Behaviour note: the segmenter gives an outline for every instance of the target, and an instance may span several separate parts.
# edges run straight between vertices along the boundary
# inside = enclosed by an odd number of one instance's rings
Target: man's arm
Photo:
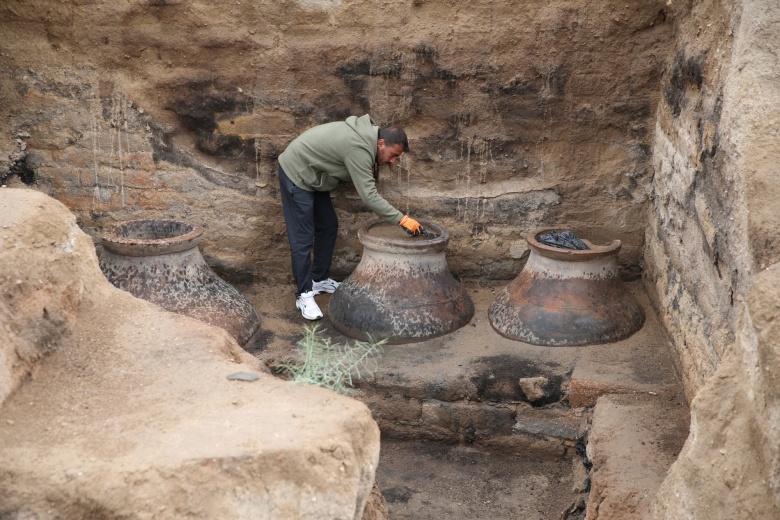
[[[372,168],[374,159],[369,152],[364,151],[361,155],[352,154],[345,160],[345,164],[348,170],[353,183],[359,195],[368,208],[385,220],[393,224],[398,224],[403,216],[403,213],[396,209],[383,198],[379,194],[376,188],[376,183],[373,177]]]

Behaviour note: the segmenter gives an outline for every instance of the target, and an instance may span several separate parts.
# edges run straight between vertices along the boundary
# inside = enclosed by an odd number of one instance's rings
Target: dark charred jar
[[[468,323],[474,315],[473,303],[463,287],[449,272],[445,257],[445,250],[449,241],[449,234],[442,228],[430,222],[421,222],[422,226],[433,234],[432,238],[408,236],[400,226],[377,220],[363,225],[358,232],[358,237],[364,248],[361,261],[352,274],[340,285],[329,302],[329,317],[334,327],[346,336],[361,340],[376,340],[387,339],[389,344],[397,344],[417,342],[453,332]]]
[[[100,258],[100,267],[107,278],[114,286],[129,292],[139,298],[152,302],[169,311],[189,316],[226,330],[243,346],[247,346],[260,327],[259,315],[253,306],[240,292],[216,275],[205,261],[198,247],[204,231],[202,227],[172,220],[136,220],[116,224],[102,239],[104,251]]]
[[[496,296],[489,309],[489,318],[494,329],[503,336],[535,345],[554,346],[577,346],[615,342],[631,336],[643,326],[645,319],[644,311],[622,283],[618,273],[617,256],[622,244],[618,239],[607,245],[595,245],[583,239],[589,249],[565,249],[541,243],[537,238],[544,233],[558,230],[550,229],[529,234],[526,238],[530,247],[529,259],[520,274]]]

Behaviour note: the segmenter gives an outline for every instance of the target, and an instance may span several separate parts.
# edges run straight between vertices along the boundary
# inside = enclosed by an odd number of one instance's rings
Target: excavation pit
[[[220,4],[196,1],[184,12],[171,2],[128,1],[102,4],[48,2],[44,21],[35,2],[9,2],[2,22],[4,123],[2,185],[47,193],[70,207],[78,223],[46,242],[37,241],[34,252],[65,252],[57,261],[81,272],[70,260],[77,227],[96,237],[107,223],[127,218],[185,217],[208,226],[209,260],[220,273],[248,282],[289,283],[289,253],[281,221],[276,159],[293,137],[318,124],[367,113],[379,124],[397,122],[409,130],[410,149],[389,169],[382,167],[378,193],[398,209],[440,219],[452,233],[450,267],[458,276],[507,281],[518,274],[529,252],[518,234],[545,225],[574,226],[623,243],[619,262],[642,281],[664,326],[670,352],[694,409],[695,432],[655,500],[656,515],[668,518],[780,518],[780,505],[771,487],[777,468],[780,425],[768,411],[778,407],[776,326],[780,227],[776,210],[777,102],[778,79],[766,72],[776,69],[780,7],[779,2],[547,2],[391,2],[378,17],[373,2],[314,1]],[[86,370],[106,348],[100,341],[70,370],[38,371],[59,342],[71,347],[92,339],[63,326],[94,291],[95,284],[73,284],[62,301],[40,298],[49,292],[56,262],[29,279],[29,258],[5,261],[4,303],[12,306],[2,330],[31,343],[3,341],[11,358],[23,358],[7,372],[23,386],[39,384],[44,374],[63,377],[59,388],[80,390],[72,401],[19,399],[19,417],[3,416],[4,448],[44,436],[54,449],[29,455],[21,461],[39,469],[69,451],[75,458],[27,485],[14,476],[4,488],[27,500],[36,493],[44,499],[39,516],[65,514],[52,501],[74,488],[74,503],[93,508],[82,517],[128,517],[125,496],[139,485],[121,478],[115,492],[96,504],[80,475],[100,447],[155,417],[147,413],[121,427],[109,413],[74,435],[72,429],[106,399],[85,394],[85,377],[108,379],[105,389],[121,388],[120,406],[138,396],[147,404],[165,403],[161,417],[189,411],[191,424],[226,424],[203,418],[177,377],[207,381],[189,362],[195,358],[190,336],[148,334],[143,345],[123,313],[111,308],[94,332],[165,354],[185,350],[186,359],[163,370]],[[515,386],[506,368],[554,368],[526,355],[525,341],[517,340],[516,353],[489,352],[479,357],[483,366],[460,376],[500,420],[503,402],[528,398],[529,414],[559,406],[586,407],[617,395],[665,404],[666,396],[652,387],[656,370],[625,369],[621,346],[605,343],[618,357],[580,358],[570,373],[531,374]],[[375,216],[350,186],[331,193],[341,226],[333,273],[340,279],[353,269],[360,249],[352,235],[355,224]],[[197,498],[173,503],[174,493],[147,493],[148,516],[196,515],[201,496],[225,497],[201,471]],[[459,387],[448,373],[441,382],[423,376],[425,401],[455,402]],[[285,341],[289,350],[301,331],[266,328],[253,349]],[[429,402],[424,415],[442,417],[441,431],[457,431],[465,412],[443,414]],[[18,244],[41,235],[24,232],[5,235],[5,255],[19,251]],[[105,451],[106,477],[121,471],[117,452],[127,442]],[[124,348],[100,368],[139,366]],[[51,409],[37,436],[19,423]],[[408,370],[399,372],[399,399],[417,387]],[[628,392],[616,373],[649,385],[647,391]],[[599,518],[633,518],[602,501]],[[187,447],[181,438],[148,428],[175,448]],[[481,430],[465,428],[462,441],[483,442]],[[655,349],[632,336],[615,342]],[[225,468],[231,475],[242,458],[225,458]],[[409,353],[419,348],[432,357],[424,341],[404,346]],[[22,212],[4,211],[3,228]],[[274,401],[264,397],[248,403],[260,409]],[[413,422],[418,405],[411,401],[406,413]],[[34,205],[25,221],[46,212]],[[154,475],[155,457],[141,476]],[[206,459],[195,470],[217,467]],[[395,30],[386,30],[387,20],[399,21]],[[383,428],[409,426],[388,420]],[[152,394],[147,383],[164,383]]]

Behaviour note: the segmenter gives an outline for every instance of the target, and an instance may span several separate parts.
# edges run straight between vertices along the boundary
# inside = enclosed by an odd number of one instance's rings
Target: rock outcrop
[[[0,411],[0,517],[29,518],[177,518],[360,519],[371,491],[379,453],[379,431],[365,405],[320,388],[287,383],[263,372],[258,360],[243,351],[225,331],[161,309],[115,288],[102,276],[91,240],[76,225],[75,217],[60,203],[34,190],[0,189],[0,212],[5,216],[0,231],[0,294],[1,382],[4,402]],[[255,382],[227,378],[238,371],[258,374]]]

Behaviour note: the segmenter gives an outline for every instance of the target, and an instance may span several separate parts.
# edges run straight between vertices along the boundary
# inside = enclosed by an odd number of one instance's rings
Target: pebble
[[[261,378],[258,374],[250,372],[237,372],[228,375],[227,378],[228,380],[247,381],[255,381]]]

